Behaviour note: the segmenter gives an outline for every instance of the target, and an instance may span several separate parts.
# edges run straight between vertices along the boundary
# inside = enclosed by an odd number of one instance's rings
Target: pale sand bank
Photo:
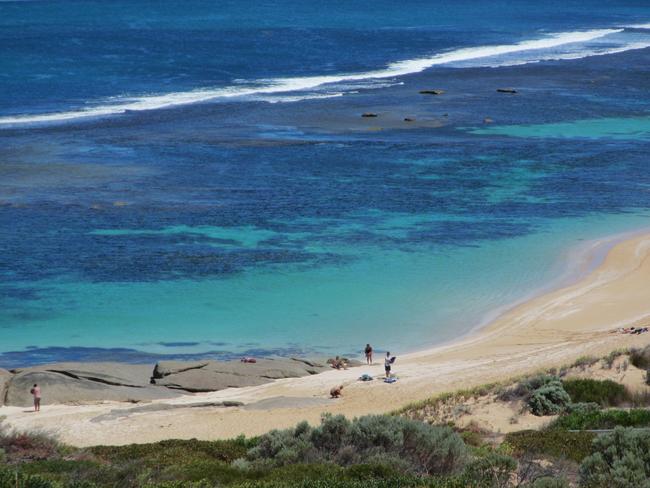
[[[305,419],[316,423],[322,412],[343,413],[350,416],[391,411],[410,402],[424,399],[439,392],[465,388],[567,363],[584,354],[603,355],[616,348],[650,344],[650,333],[631,336],[609,332],[618,327],[650,325],[650,235],[641,235],[621,242],[612,248],[601,265],[577,283],[534,298],[507,311],[485,327],[455,343],[399,357],[394,369],[400,380],[391,385],[378,381],[363,383],[355,380],[364,372],[380,377],[383,373],[383,364],[340,371],[331,371],[307,377],[278,380],[264,385],[156,401],[149,407],[112,403],[77,406],[62,405],[45,407],[39,414],[27,413],[25,408],[3,407],[0,412],[9,424],[19,429],[42,429],[57,433],[62,441],[79,446],[155,441],[168,438],[189,438],[210,439],[263,433],[270,429],[290,426]],[[186,407],[204,402],[220,402],[225,400],[244,401],[245,407]],[[344,397],[337,400],[325,400],[328,390],[336,384],[345,384]]]

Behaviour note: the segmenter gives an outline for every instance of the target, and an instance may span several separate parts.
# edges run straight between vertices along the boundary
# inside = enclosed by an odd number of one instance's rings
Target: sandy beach
[[[46,405],[38,415],[17,407],[1,407],[0,414],[8,424],[18,429],[43,430],[54,433],[64,442],[77,446],[150,442],[170,438],[188,438],[211,439],[260,434],[271,429],[290,426],[302,420],[317,422],[322,412],[341,413],[351,416],[392,411],[408,403],[424,399],[437,393],[471,387],[569,363],[582,355],[603,355],[614,349],[650,344],[650,334],[632,335],[611,332],[620,327],[650,325],[650,293],[647,286],[650,281],[650,233],[625,239],[612,247],[600,265],[575,283],[533,298],[506,311],[487,325],[454,343],[423,351],[398,356],[394,371],[400,380],[390,385],[377,380],[364,383],[356,380],[364,372],[380,378],[383,373],[382,357],[375,357],[375,365],[339,371],[334,370],[312,376],[280,380],[259,386],[197,394],[139,404],[109,403],[86,405]],[[238,407],[196,406],[204,402],[221,402],[234,399],[246,405]],[[334,401],[327,398],[329,389],[338,384],[345,385],[343,397]]]

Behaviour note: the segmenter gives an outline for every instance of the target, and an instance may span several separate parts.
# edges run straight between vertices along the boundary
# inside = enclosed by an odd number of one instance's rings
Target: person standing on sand
[[[385,375],[387,379],[390,375],[392,362],[390,357],[390,353],[391,352],[387,351],[384,363],[385,363]]]
[[[372,356],[373,350],[370,344],[367,344],[364,351],[365,353],[366,360],[368,365],[371,365],[372,363]]]
[[[34,384],[32,390],[31,388],[30,392],[33,396],[34,404],[34,411],[39,413],[40,409],[41,397],[41,391],[40,387],[36,384]]]

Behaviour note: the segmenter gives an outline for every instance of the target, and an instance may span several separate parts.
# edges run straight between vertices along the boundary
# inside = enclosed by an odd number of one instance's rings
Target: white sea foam
[[[631,29],[650,29],[650,23],[647,23],[643,24],[635,24],[623,26],[626,28]]]
[[[320,76],[292,77],[263,80],[220,88],[187,91],[127,98],[118,96],[103,103],[63,112],[8,116],[0,117],[0,126],[15,126],[70,121],[85,118],[106,116],[134,112],[159,109],[204,102],[240,98],[263,97],[270,102],[270,96],[282,96],[276,101],[296,101],[317,96],[312,93],[305,95],[289,95],[293,92],[307,91],[326,86],[337,95],[322,94],[321,97],[340,96],[341,90],[332,90],[332,85],[399,77],[442,65],[455,66],[502,66],[506,64],[522,64],[551,59],[572,59],[601,54],[609,54],[648,46],[638,42],[598,50],[588,46],[579,47],[580,44],[623,32],[624,28],[557,33],[538,39],[503,45],[492,45],[457,49],[427,57],[391,63],[383,69],[357,73]],[[503,60],[498,56],[511,55],[521,52],[523,57]],[[579,46],[565,53],[557,52],[558,47]],[[536,52],[533,56],[525,56],[532,51]]]

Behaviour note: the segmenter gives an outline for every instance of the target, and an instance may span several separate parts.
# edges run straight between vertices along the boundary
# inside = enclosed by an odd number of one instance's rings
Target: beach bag
[[[373,380],[373,377],[368,374],[364,374],[358,378],[360,379],[358,380],[363,381],[369,381]]]
[[[390,358],[390,363],[393,364],[394,364],[395,360],[396,362],[396,357],[394,356]]]

